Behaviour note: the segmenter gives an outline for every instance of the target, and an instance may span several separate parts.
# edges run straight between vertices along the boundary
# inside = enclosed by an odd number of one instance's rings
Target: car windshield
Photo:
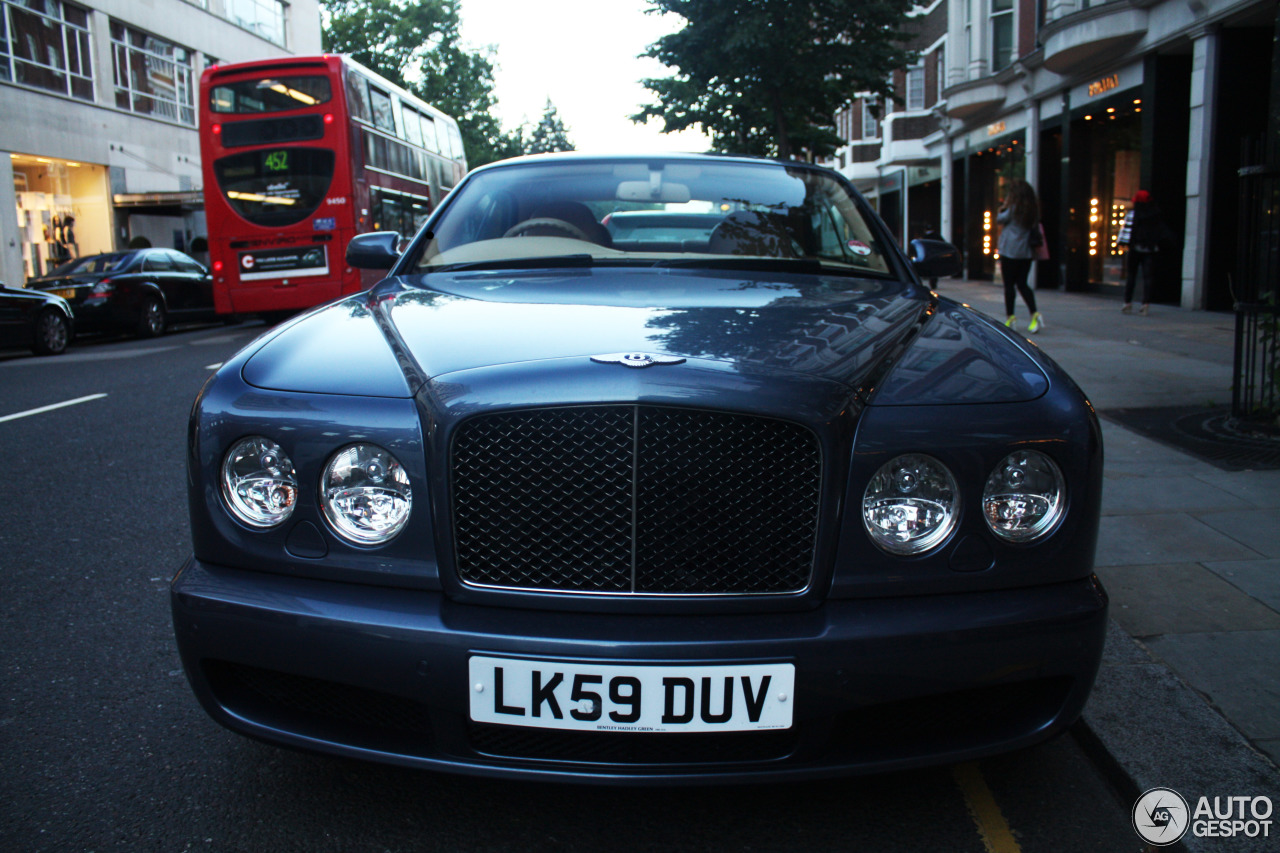
[[[580,262],[602,262],[707,265],[797,262],[800,267],[843,270],[860,274],[888,274],[890,267],[878,231],[872,228],[861,205],[843,183],[824,170],[766,162],[697,161],[659,158],[646,160],[533,162],[500,167],[472,175],[438,218],[414,262],[422,272],[461,265],[503,266],[533,259],[572,258]]]
[[[123,268],[132,257],[133,253],[126,252],[95,255],[73,260],[54,269],[50,274],[56,276],[93,274],[117,271]]]

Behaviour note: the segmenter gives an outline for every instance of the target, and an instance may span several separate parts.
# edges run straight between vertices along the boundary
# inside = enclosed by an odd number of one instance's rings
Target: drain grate
[[[1114,409],[1098,413],[1103,417],[1148,437],[1192,455],[1221,469],[1229,471],[1280,469],[1280,434],[1262,432],[1237,424],[1226,407],[1159,407],[1154,408]]]

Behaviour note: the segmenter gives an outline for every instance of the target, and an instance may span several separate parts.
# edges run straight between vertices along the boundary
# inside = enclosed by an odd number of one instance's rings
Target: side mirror
[[[948,242],[932,239],[915,239],[910,242],[911,258],[914,269],[920,277],[926,279],[950,277],[963,274],[963,264],[960,250]]]
[[[346,263],[350,266],[363,269],[380,270],[389,270],[398,260],[400,255],[398,248],[401,239],[398,232],[378,231],[357,235],[349,243],[345,255]]]

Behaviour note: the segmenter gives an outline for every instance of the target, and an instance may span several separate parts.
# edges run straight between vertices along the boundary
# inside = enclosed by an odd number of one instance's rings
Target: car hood
[[[478,368],[636,352],[710,362],[743,372],[807,374],[859,389],[918,326],[930,303],[927,291],[899,281],[803,275],[746,278],[741,272],[592,269],[513,274],[509,271],[432,274],[383,283],[364,300],[339,302],[289,327],[255,353],[243,369],[246,380],[260,387],[289,390],[398,396],[414,394],[422,380]],[[378,336],[391,343],[376,348]]]

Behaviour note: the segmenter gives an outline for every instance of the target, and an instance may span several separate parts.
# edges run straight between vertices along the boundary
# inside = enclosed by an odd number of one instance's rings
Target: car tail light
[[[330,113],[326,113],[323,117],[323,121],[326,125],[334,123],[334,115]]]
[[[223,270],[224,266],[223,262],[220,260],[218,260],[213,262],[212,268],[214,272],[219,273]]]
[[[222,127],[221,124],[215,124],[211,127],[213,135],[220,135],[222,131]]]
[[[109,277],[100,281],[94,285],[89,298],[104,298],[114,292],[115,285]]]

